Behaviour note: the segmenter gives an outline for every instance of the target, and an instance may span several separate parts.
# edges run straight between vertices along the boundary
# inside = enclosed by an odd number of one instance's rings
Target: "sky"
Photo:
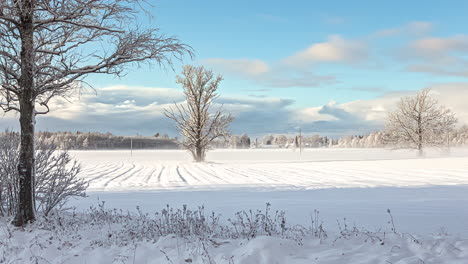
[[[53,102],[48,116],[38,118],[37,125],[39,130],[55,131],[59,130],[112,132],[121,135],[151,135],[157,132],[176,135],[173,125],[162,112],[175,102],[183,102],[182,89],[174,80],[184,64],[202,65],[225,77],[219,89],[221,96],[217,103],[236,117],[231,129],[234,134],[262,135],[272,133],[296,133],[300,126],[305,133],[336,136],[364,134],[383,128],[388,111],[392,111],[400,97],[411,95],[422,88],[432,88],[434,96],[456,113],[460,124],[468,123],[468,32],[466,17],[468,1],[214,1],[150,0],[153,6],[147,8],[150,18],[142,14],[138,19],[139,24],[158,28],[167,35],[174,36],[194,48],[195,58],[186,57],[171,67],[145,66],[129,68],[125,77],[101,76],[89,76],[86,81],[96,89],[66,100],[58,99]],[[17,128],[17,116],[9,114],[0,118],[0,128]]]

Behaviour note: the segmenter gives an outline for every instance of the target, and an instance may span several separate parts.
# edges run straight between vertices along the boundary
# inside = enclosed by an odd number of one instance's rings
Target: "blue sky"
[[[199,1],[161,0],[150,2],[155,6],[149,11],[153,16],[150,20],[142,16],[139,23],[148,26],[157,26],[166,34],[176,36],[194,48],[196,57],[174,65],[176,73],[170,69],[162,70],[155,66],[130,69],[129,73],[122,78],[91,76],[87,79],[97,90],[97,96],[86,96],[68,106],[64,103],[58,103],[56,111],[51,116],[40,119],[39,128],[46,130],[91,130],[110,131],[117,134],[150,134],[154,131],[174,133],[169,123],[157,113],[174,100],[182,100],[175,76],[183,64],[204,65],[225,76],[220,89],[222,103],[237,116],[232,128],[234,133],[246,132],[252,134],[281,133],[293,132],[296,126],[302,126],[311,133],[334,134],[340,135],[363,133],[382,128],[386,114],[401,96],[426,87],[433,87],[443,103],[457,111],[461,122],[465,122],[468,111],[456,98],[467,93],[466,82],[468,75],[468,31],[466,24],[467,1],[229,1]],[[92,110],[95,114],[83,113],[82,104],[95,106]],[[115,124],[113,117],[126,121]],[[5,118],[4,125],[11,125],[12,121]],[[79,111],[67,116],[60,113],[75,111]],[[139,116],[139,122],[135,121],[135,116]]]

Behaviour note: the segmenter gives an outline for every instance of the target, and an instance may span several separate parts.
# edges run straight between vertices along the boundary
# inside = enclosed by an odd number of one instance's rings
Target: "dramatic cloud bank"
[[[393,110],[400,97],[413,94],[406,91],[389,93],[371,100],[363,100],[339,103],[332,101],[325,105],[298,108],[293,99],[269,97],[225,96],[220,97],[216,103],[216,107],[222,107],[233,114],[237,118],[232,125],[232,131],[237,134],[246,132],[251,135],[260,135],[272,133],[293,133],[300,127],[307,133],[319,133],[323,135],[334,135],[365,134],[383,127],[388,111]],[[50,115],[38,117],[38,129],[51,131],[64,130],[111,132],[117,134],[133,135],[138,134],[151,135],[157,132],[176,135],[173,125],[163,114],[164,109],[170,107],[174,102],[183,103],[183,96],[180,89],[118,86],[97,89],[97,94],[87,93],[68,101],[63,99],[53,101]],[[435,95],[439,98],[441,102],[454,110],[462,124],[468,124],[468,106],[463,98],[468,98],[468,83],[445,83],[431,86]],[[9,114],[0,119],[0,128],[17,128],[17,116]]]

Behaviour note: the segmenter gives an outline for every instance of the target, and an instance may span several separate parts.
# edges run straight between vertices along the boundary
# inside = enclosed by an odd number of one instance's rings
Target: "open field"
[[[449,156],[432,150],[423,158],[419,158],[411,151],[392,151],[380,149],[308,149],[302,154],[288,150],[218,150],[210,152],[207,158],[210,162],[201,164],[192,163],[188,154],[183,151],[134,151],[132,157],[129,151],[75,151],[71,153],[84,165],[81,176],[91,181],[88,198],[71,202],[81,210],[99,201],[106,201],[107,206],[132,210],[137,206],[148,211],[159,210],[167,204],[176,207],[186,204],[193,207],[201,205],[227,216],[238,210],[253,208],[263,208],[266,202],[271,202],[274,208],[287,211],[290,221],[307,224],[314,209],[320,210],[322,218],[333,229],[337,219],[345,217],[356,224],[372,228],[379,228],[387,223],[386,209],[391,208],[400,230],[408,232],[427,233],[436,232],[443,228],[449,232],[468,236],[468,208],[468,149],[454,149]]]
[[[438,157],[433,153],[428,158],[416,159],[414,153],[406,152],[389,152],[385,150],[327,149],[313,149],[301,154],[287,150],[253,150],[215,151],[210,153],[209,162],[200,164],[191,162],[188,154],[182,151],[136,151],[131,158],[128,151],[96,151],[72,152],[83,165],[82,176],[91,181],[90,191],[124,191],[202,189],[213,190],[252,187],[283,190],[367,187],[402,187],[459,185],[468,184],[468,157]]]

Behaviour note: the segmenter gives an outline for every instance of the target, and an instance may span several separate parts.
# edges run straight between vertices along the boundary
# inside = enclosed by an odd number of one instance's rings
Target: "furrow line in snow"
[[[88,180],[91,182],[92,182],[99,179],[100,180],[101,180],[107,176],[112,174],[113,173],[122,169],[125,167],[125,163],[121,162],[118,164],[114,164],[114,167],[110,166],[108,166],[112,168],[112,169],[108,171],[104,171],[104,170],[98,175],[96,176],[92,176],[94,177]]]
[[[166,166],[162,165],[162,167],[157,177],[157,181],[160,185],[162,183],[161,180],[162,175],[166,168]]]
[[[206,164],[201,164],[203,165],[197,164],[196,164],[192,167],[196,170],[199,171],[202,176],[203,174],[203,178],[205,178],[206,182],[212,184],[210,183],[216,184],[220,183],[223,184],[227,184],[232,182],[228,181],[224,178],[219,177],[217,174],[211,172],[211,171],[207,166]]]
[[[182,170],[185,171],[186,175],[188,175],[187,179],[191,179],[195,180],[195,183],[192,184],[199,184],[203,183],[206,184],[208,183],[203,181],[197,176],[195,176],[195,174],[190,172],[186,167],[187,166],[181,166],[179,167],[178,168],[179,173],[181,176],[181,172]]]
[[[156,168],[152,169],[150,173],[146,174],[148,175],[146,176],[142,179],[142,181],[144,185],[148,185],[148,184],[150,180],[151,179],[155,176],[158,171],[159,164]]]
[[[134,169],[136,167],[133,163],[131,168],[116,176],[112,178],[106,182],[104,183],[103,187],[106,188],[110,183],[119,178],[123,176],[127,173]]]
[[[122,185],[131,178],[138,178],[138,173],[142,171],[142,170],[146,168],[144,166],[140,166],[142,167],[133,171],[132,169],[131,173],[126,173],[129,175],[121,178],[123,179],[120,179],[119,184],[120,185]],[[134,182],[136,182],[135,180]]]
[[[187,180],[183,177],[181,173],[180,172],[178,164],[176,167],[176,171],[178,176],[182,181],[183,183],[187,184]]]

